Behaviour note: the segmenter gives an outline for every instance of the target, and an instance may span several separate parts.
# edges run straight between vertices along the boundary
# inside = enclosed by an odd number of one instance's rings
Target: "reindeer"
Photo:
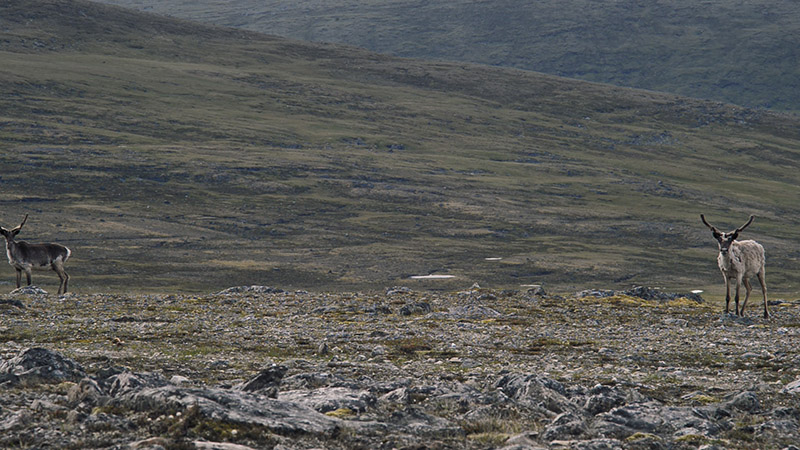
[[[730,293],[730,287],[731,281],[735,280],[736,284],[735,301],[736,315],[743,316],[752,288],[749,280],[753,275],[757,275],[762,291],[764,307],[764,319],[769,317],[765,279],[765,254],[763,246],[752,240],[735,241],[740,233],[755,220],[752,214],[746,223],[733,231],[725,233],[720,231],[706,221],[705,217],[701,214],[701,220],[712,232],[719,245],[718,265],[723,275],[726,285],[726,300],[725,313],[729,313]],[[746,295],[740,311],[739,307],[739,292],[742,282],[746,289]]]
[[[50,268],[56,272],[60,279],[58,295],[66,294],[69,277],[63,266],[71,254],[71,250],[63,245],[52,243],[31,244],[24,241],[15,241],[16,236],[27,221],[27,213],[21,224],[10,230],[0,227],[0,232],[6,240],[7,255],[9,262],[16,270],[16,286],[20,289],[22,272],[26,272],[27,284],[31,286],[31,269],[45,269]]]

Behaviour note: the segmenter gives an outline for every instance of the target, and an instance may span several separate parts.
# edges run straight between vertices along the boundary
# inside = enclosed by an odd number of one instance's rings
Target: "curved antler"
[[[754,219],[754,215],[751,215],[749,219],[745,224],[738,228],[736,230],[737,233],[740,232],[752,223]]]
[[[24,224],[26,223],[28,216],[28,214],[26,214],[21,224],[10,231],[15,232],[19,232]]]
[[[700,215],[702,221],[712,232],[716,233],[720,233],[718,229],[708,223],[705,218],[703,214]]]

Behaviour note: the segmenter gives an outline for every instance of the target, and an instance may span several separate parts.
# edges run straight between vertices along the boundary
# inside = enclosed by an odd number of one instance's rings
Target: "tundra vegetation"
[[[46,295],[32,289],[0,297],[0,397],[3,446],[80,448],[123,446],[189,448],[223,441],[254,447],[413,447],[421,444],[472,449],[508,445],[603,445],[644,448],[714,445],[731,448],[780,447],[797,441],[797,290],[798,190],[798,118],[792,115],[494,67],[391,58],[348,47],[308,43],[137,13],[85,1],[15,0],[0,3],[0,157],[2,192],[3,224],[29,213],[37,218],[36,231],[25,228],[21,238],[71,247],[69,295]],[[720,316],[722,293],[706,229],[696,222],[700,210],[724,224],[751,213],[759,217],[758,229],[748,230],[768,251],[773,318]],[[659,294],[703,289],[704,302]],[[0,288],[13,289],[14,269],[3,264]],[[554,295],[520,289],[521,284],[541,284]],[[53,292],[54,275],[36,283]],[[412,275],[449,275],[453,278],[411,279]],[[224,286],[279,286],[221,291]],[[573,294],[592,287],[616,290]],[[622,291],[632,285],[664,287]]]
[[[771,320],[723,315],[718,308],[694,297],[641,288],[622,292],[598,291],[553,295],[540,290],[502,291],[474,287],[452,292],[415,291],[403,286],[375,292],[314,293],[248,286],[200,295],[71,294],[64,296],[24,293],[0,295],[0,402],[0,447],[13,448],[197,448],[219,441],[255,448],[457,448],[560,448],[691,449],[705,444],[727,449],[786,448],[800,440],[800,355],[796,344],[800,334],[800,302],[783,300],[773,305]]]

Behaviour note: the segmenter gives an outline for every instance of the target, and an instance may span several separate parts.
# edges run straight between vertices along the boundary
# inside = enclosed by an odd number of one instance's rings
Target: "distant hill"
[[[340,45],[308,43],[241,30],[208,26],[80,0],[13,0],[0,3],[0,186],[0,224],[10,228],[31,214],[20,239],[63,242],[74,251],[68,266],[74,291],[215,292],[229,286],[258,284],[288,289],[355,290],[404,285],[421,289],[461,289],[477,282],[486,287],[517,289],[524,284],[544,284],[548,291],[648,285],[684,292],[698,287],[718,296],[722,285],[716,266],[716,244],[698,219],[702,212],[719,228],[734,228],[754,213],[758,218],[744,233],[767,247],[767,282],[774,296],[798,294],[800,204],[800,118],[790,115],[485,65],[397,58]],[[0,291],[13,288],[13,269],[0,267]],[[36,273],[33,282],[47,289],[55,285],[55,275]],[[417,280],[411,275],[450,274],[450,280]]]
[[[102,0],[109,3],[225,26],[231,26],[309,41],[345,43],[396,56],[462,61],[527,69],[562,76],[717,100],[755,107],[800,111],[800,3],[795,1],[761,0],[742,2],[715,0],[696,3],[627,0],[611,2],[576,0],[513,1],[451,0],[374,2],[365,0],[310,0],[282,1],[238,0],[234,2],[158,0]]]

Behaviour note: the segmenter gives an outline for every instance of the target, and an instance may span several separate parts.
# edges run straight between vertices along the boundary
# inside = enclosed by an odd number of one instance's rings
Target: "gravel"
[[[800,352],[796,346],[800,332],[800,301],[775,301],[768,321],[751,312],[744,318],[722,315],[720,305],[711,305],[699,296],[690,297],[642,288],[624,292],[592,291],[568,295],[549,295],[541,291],[493,291],[475,286],[462,292],[417,292],[399,285],[378,293],[327,293],[289,292],[269,287],[247,285],[207,295],[40,294],[33,290],[0,297],[0,447],[21,448],[491,448],[788,448],[800,439]]]

